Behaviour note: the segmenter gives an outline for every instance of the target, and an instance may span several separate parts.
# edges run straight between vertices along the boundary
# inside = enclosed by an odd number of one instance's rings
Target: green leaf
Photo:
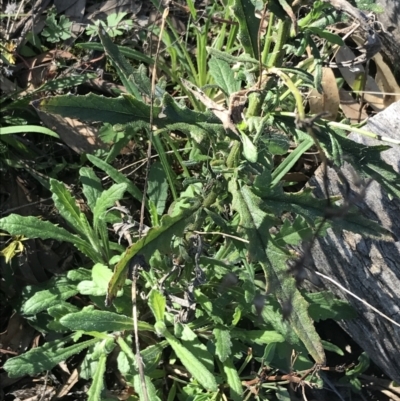
[[[298,245],[302,241],[306,241],[311,239],[313,235],[313,231],[309,226],[306,221],[302,216],[297,216],[292,223],[289,219],[285,219],[283,224],[279,232],[275,235],[274,239],[276,244],[280,246],[284,246],[287,244],[294,245]]]
[[[381,152],[391,148],[392,147],[386,145],[368,146],[354,142],[354,141],[340,135],[332,130],[330,132],[334,135],[347,159],[358,173],[364,178],[372,178],[378,182],[388,193],[395,197],[400,198],[400,185],[399,174],[394,170],[392,166],[383,161],[380,154]],[[325,136],[319,135],[318,138],[326,142]]]
[[[325,39],[329,42],[336,45],[343,46],[344,44],[343,40],[340,36],[321,28],[309,26],[308,29],[310,31],[321,38]]]
[[[23,235],[28,238],[54,239],[61,242],[65,241],[72,243],[80,250],[96,262],[100,262],[101,260],[100,256],[95,252],[93,250],[91,246],[87,241],[83,240],[77,236],[70,233],[66,230],[53,224],[53,223],[47,221],[43,221],[31,216],[27,217],[20,216],[15,214],[12,214],[4,218],[0,219],[0,229],[7,231],[10,235]]]
[[[136,61],[143,62],[149,65],[155,64],[153,58],[146,56],[142,51],[136,50],[131,47],[123,46],[117,46],[120,53],[129,59],[132,59]],[[89,42],[87,43],[76,43],[76,47],[84,49],[91,50],[99,51],[101,52],[105,50],[101,43]]]
[[[124,183],[119,184],[114,184],[108,189],[103,192],[97,200],[93,212],[93,220],[94,228],[97,229],[99,224],[99,220],[103,217],[104,213],[118,201],[122,199],[124,193],[127,189],[127,185]]]
[[[339,355],[344,356],[344,353],[341,348],[340,348],[334,344],[327,341],[322,340],[322,344],[325,350],[332,352],[333,352]]]
[[[164,212],[165,208],[168,197],[168,184],[166,174],[162,166],[162,162],[156,162],[151,165],[149,173],[148,182],[148,189],[147,193],[149,198],[154,204],[156,207],[157,213],[160,217]]]
[[[112,124],[129,124],[134,128],[139,129],[148,128],[150,119],[150,106],[130,95],[126,94],[117,98],[107,98],[93,94],[89,94],[84,96],[70,96],[64,95],[41,99],[31,103],[37,110],[90,122],[100,122]],[[164,128],[170,131],[179,129],[195,138],[202,138],[208,135],[224,134],[225,132],[221,122],[211,112],[205,113],[201,113],[193,111],[185,107],[180,107],[171,96],[165,93],[163,99],[163,107],[153,106],[153,124],[157,126],[161,129]],[[160,116],[162,111],[166,116]]]
[[[257,148],[252,142],[248,136],[242,132],[241,133],[241,137],[243,145],[243,154],[246,159],[250,162],[254,163],[257,161],[258,157],[258,153]]]
[[[86,198],[88,205],[92,212],[93,212],[97,199],[99,198],[103,190],[100,179],[96,175],[92,168],[82,167],[79,172],[80,176],[80,180],[82,183],[83,188],[83,192]]]
[[[161,220],[161,225],[157,227],[150,229],[148,233],[133,245],[129,246],[119,262],[115,267],[113,276],[109,284],[108,293],[106,302],[107,306],[111,303],[117,292],[125,283],[128,262],[136,255],[140,254],[149,259],[157,249],[161,252],[170,250],[170,244],[173,235],[180,237],[184,229],[187,224],[188,220],[192,218],[199,208],[201,204],[199,200],[194,200],[191,206],[183,205],[175,205],[175,213],[171,216],[166,214]]]
[[[118,48],[112,41],[107,33],[103,27],[99,27],[98,32],[100,39],[106,53],[111,64],[115,69],[121,81],[128,93],[132,95],[137,99],[141,99],[141,95],[137,87],[131,78],[133,76],[134,72],[133,68],[125,58],[120,52]]]
[[[182,325],[178,323],[175,327],[175,333],[180,325],[182,329],[180,335],[180,339],[184,347],[190,352],[197,357],[202,364],[211,372],[214,372],[214,359],[212,354],[208,350],[206,346],[201,342],[196,334],[192,331],[188,325]]]
[[[230,389],[230,398],[234,401],[243,401],[243,390],[241,381],[238,373],[235,367],[231,358],[227,358],[223,364],[224,372],[227,378],[227,382]]]
[[[239,29],[238,38],[243,46],[245,51],[249,56],[253,58],[258,59],[258,46],[257,41],[260,22],[260,19],[256,18],[255,13],[255,8],[251,0],[234,0],[234,3],[232,9],[235,17],[238,21],[239,25]]]
[[[91,163],[105,172],[118,184],[126,184],[126,191],[130,193],[133,197],[141,202],[143,197],[142,192],[123,174],[105,162],[95,156],[88,154],[87,157]]]
[[[102,296],[106,295],[108,283],[112,276],[112,272],[110,268],[103,264],[98,263],[93,266],[92,271],[92,280],[81,280],[78,285],[78,289],[81,294],[85,295]]]
[[[168,342],[166,340],[160,341],[156,344],[147,347],[143,350],[141,350],[140,355],[144,365],[145,373],[149,374],[158,368],[161,359],[163,354],[164,349],[168,346]],[[118,337],[117,341],[126,357],[130,363],[129,367],[124,367],[124,371],[120,370],[124,374],[129,373],[134,374],[138,373],[137,360],[132,350],[132,345],[130,341],[126,342],[125,340],[129,340],[129,338],[124,340],[122,337]]]
[[[273,133],[269,133],[263,138],[262,139],[264,143],[265,143],[267,147],[269,152],[273,155],[283,155],[287,154],[290,146],[290,142],[288,137],[284,134],[279,132],[271,132]]]
[[[86,231],[81,222],[81,212],[76,204],[76,200],[71,195],[66,188],[64,184],[54,179],[50,179],[50,187],[52,194],[53,192],[52,198],[56,207],[60,213],[63,218],[69,223],[71,227],[79,233],[86,236]]]
[[[174,130],[178,129],[192,137],[199,143],[208,135],[211,136],[226,136],[225,131],[220,120],[210,111],[202,113],[194,111],[184,106],[179,105],[168,93],[165,93],[163,99],[163,113],[165,114],[165,118],[161,120],[163,126],[168,128],[168,130]]]
[[[3,367],[10,378],[14,378],[21,377],[26,375],[33,376],[44,371],[49,370],[61,362],[65,361],[70,357],[81,352],[81,351],[94,344],[102,340],[98,338],[88,340],[65,348],[62,346],[71,341],[71,336],[59,340],[51,341],[41,347],[35,348],[19,356],[7,360]]]
[[[177,356],[188,371],[199,383],[203,387],[207,390],[214,392],[216,392],[218,388],[213,374],[190,352],[168,331],[166,327],[164,322],[158,321],[155,325],[156,332],[165,337]]]
[[[259,262],[263,268],[269,293],[273,291],[282,306],[289,302],[292,304],[292,312],[289,317],[289,321],[294,330],[306,347],[308,351],[317,363],[325,364],[325,357],[321,341],[307,312],[308,305],[297,289],[293,278],[287,274],[286,260],[288,259],[288,254],[279,248],[273,243],[268,230],[270,223],[268,223],[267,215],[261,198],[257,197],[248,186],[242,186],[239,190],[236,181],[232,180],[229,184],[229,189],[233,197],[233,208],[239,212],[240,216],[240,226],[249,241],[248,250],[250,260],[255,260]]]
[[[239,91],[241,88],[241,82],[235,79],[234,73],[230,66],[226,61],[213,57],[209,61],[209,71],[215,82],[222,90],[228,96],[235,92]]]
[[[310,304],[309,309],[309,313],[313,320],[317,322],[321,320],[331,319],[335,320],[350,319],[356,318],[357,314],[353,307],[346,301],[341,300],[336,298],[331,292],[318,292],[316,293],[304,293],[303,295]]]
[[[72,313],[65,316],[60,319],[60,323],[71,330],[82,330],[86,332],[99,332],[133,330],[133,318],[112,312],[96,310],[88,310],[86,309],[77,313]],[[138,329],[141,331],[154,331],[153,326],[147,323],[138,321]]]
[[[73,283],[65,277],[61,277],[51,281],[52,285],[51,288],[43,290],[39,290],[22,305],[22,311],[24,315],[35,315],[43,311],[52,306],[56,305],[62,301],[66,300],[71,297],[76,295],[78,292],[77,285]]]
[[[286,339],[279,333],[275,331],[267,330],[245,330],[236,328],[231,331],[231,338],[239,339],[243,342],[247,344],[254,343],[262,345],[273,343],[282,342]]]
[[[289,323],[303,343],[312,357],[313,357],[316,363],[325,364],[325,356],[320,338],[315,329],[313,322],[308,313],[308,304],[297,289],[294,278],[287,274],[287,254],[269,240],[267,250],[269,262],[264,265],[265,273],[269,281],[268,285],[272,289],[274,289],[278,299],[283,308],[286,303],[290,302],[292,310],[288,318]]]
[[[152,379],[148,376],[145,376],[145,380],[147,392],[147,400],[161,401],[161,400],[157,395],[157,391],[154,384]],[[139,399],[142,400],[146,399],[144,396],[143,388],[142,384],[142,380],[139,374],[136,374],[133,378],[133,383],[135,390],[139,395]]]
[[[153,314],[156,319],[156,321],[164,321],[164,317],[166,305],[166,300],[164,296],[158,291],[153,289],[150,293],[149,296],[148,304]]]
[[[222,51],[212,47],[207,47],[207,52],[213,57],[227,62],[230,64],[235,64],[239,62],[244,63],[249,63],[254,65],[258,65],[259,64],[259,60],[244,53],[239,56],[235,56],[225,51]]]
[[[231,350],[232,344],[231,342],[230,331],[225,329],[214,328],[213,333],[215,338],[216,350],[216,354],[219,358],[221,362],[225,362],[231,354]]]
[[[41,99],[31,103],[34,107],[42,111],[67,117],[80,119],[84,121],[98,121],[113,124],[124,124],[135,121],[140,121],[148,126],[150,115],[150,106],[142,102],[131,95],[126,94],[117,98],[109,98],[90,93],[84,96],[71,96],[63,95],[46,98]],[[160,107],[154,107],[154,123],[160,121],[157,117],[161,111]]]
[[[370,364],[370,360],[368,356],[365,352],[362,352],[360,356],[358,358],[359,363],[352,369],[350,371],[346,372],[346,376],[349,375],[358,375],[363,373],[369,368]]]
[[[46,327],[50,330],[58,332],[63,332],[68,331],[59,321],[62,317],[69,313],[74,313],[79,311],[79,308],[67,302],[59,302],[55,305],[48,308],[47,307],[47,311],[50,316],[54,318],[54,320],[48,323]]]
[[[55,79],[48,81],[38,88],[34,90],[24,94],[24,96],[14,101],[9,103],[1,109],[4,111],[7,110],[14,110],[18,108],[27,108],[32,98],[37,97],[39,92],[50,92],[59,91],[63,89],[68,89],[72,87],[78,86],[90,80],[95,79],[98,75],[91,73],[85,73],[80,75],[68,75],[67,77]],[[2,127],[1,134],[5,128]],[[56,133],[57,137],[59,137]]]
[[[59,135],[53,131],[47,128],[41,126],[27,125],[23,125],[19,126],[2,127],[0,131],[0,136],[24,133],[39,133],[55,137],[55,138],[59,138]]]
[[[304,217],[313,228],[326,215],[327,201],[323,199],[318,199],[312,195],[312,189],[308,188],[298,193],[284,193],[282,188],[274,188],[273,192],[270,190],[267,195],[262,195],[262,198],[265,202],[264,206],[267,211],[269,209],[272,214],[280,215],[284,212],[290,212]],[[361,216],[357,210],[350,211],[339,219],[328,220],[333,229],[345,230],[361,234],[366,237],[388,241],[393,241],[392,233],[385,229],[378,223]],[[342,216],[340,205],[331,204],[332,216],[337,209]],[[259,188],[262,192],[266,193],[265,189]],[[338,200],[334,197],[333,202]]]
[[[273,187],[277,185],[282,179],[292,168],[297,162],[300,158],[314,143],[312,139],[308,138],[303,141],[291,152],[289,156],[284,159],[272,173],[272,179],[271,186]]]
[[[100,357],[97,364],[97,368],[96,368],[90,388],[88,391],[88,401],[97,401],[101,399],[101,395],[104,387],[104,376],[106,369],[107,354],[103,353]]]

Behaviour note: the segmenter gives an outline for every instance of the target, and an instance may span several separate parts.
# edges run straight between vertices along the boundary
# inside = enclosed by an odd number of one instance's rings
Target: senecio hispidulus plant
[[[100,42],[79,44],[80,48],[106,51],[108,61],[118,75],[127,92],[113,99],[91,94],[84,96],[61,95],[44,98],[33,103],[38,110],[88,121],[100,121],[119,133],[105,158],[87,155],[90,165],[80,169],[80,178],[91,218],[82,212],[64,185],[53,178],[48,182],[56,209],[65,220],[67,229],[37,218],[12,215],[0,218],[0,228],[11,235],[71,242],[86,258],[85,265],[71,270],[37,287],[27,286],[18,309],[39,331],[56,333],[56,339],[9,360],[3,365],[10,377],[38,374],[85,350],[85,356],[79,368],[80,377],[91,381],[88,400],[105,400],[105,377],[108,357],[112,354],[124,379],[141,400],[160,400],[167,390],[169,399],[212,400],[248,400],[255,394],[266,400],[275,393],[289,400],[288,390],[277,382],[264,383],[261,379],[249,380],[251,361],[255,361],[265,378],[265,368],[304,373],[300,381],[322,386],[323,380],[312,367],[326,365],[325,348],[334,349],[333,345],[322,341],[314,328],[314,320],[352,317],[351,308],[328,293],[304,293],[297,288],[300,265],[294,276],[288,269],[299,258],[288,248],[323,234],[330,226],[377,238],[391,239],[391,234],[349,207],[345,212],[335,199],[316,199],[309,188],[288,193],[283,178],[312,146],[316,147],[323,163],[339,169],[347,156],[360,176],[368,178],[375,167],[387,175],[382,184],[391,195],[400,196],[400,185],[392,168],[376,157],[386,146],[367,148],[348,140],[342,131],[352,127],[315,117],[306,116],[302,94],[311,87],[321,90],[323,61],[343,40],[326,28],[338,18],[327,2],[315,1],[300,20],[286,1],[254,2],[247,0],[227,0],[218,27],[213,20],[218,5],[211,6],[200,25],[198,12],[189,0],[188,43],[183,40],[164,12],[162,27],[153,30],[165,47],[153,58],[126,47],[114,45],[103,26],[98,31]],[[158,158],[148,171],[146,193],[109,163],[132,137],[139,143],[149,139]],[[114,206],[125,198],[144,205],[149,226],[145,229],[128,215],[121,223],[123,208]],[[166,76],[163,82],[151,82],[146,65],[154,65]],[[192,108],[167,93],[171,86],[187,96]],[[95,171],[105,172],[115,183],[105,190]],[[69,300],[79,294],[87,297],[88,305],[82,308]],[[136,307],[132,309],[131,285]],[[110,235],[111,224],[119,232]],[[120,240],[129,241],[129,246],[120,245]],[[196,47],[196,58],[188,48]],[[359,162],[360,151],[366,158]],[[226,98],[225,106],[217,99]],[[179,366],[179,375],[172,365]],[[342,218],[334,220],[335,212]]]

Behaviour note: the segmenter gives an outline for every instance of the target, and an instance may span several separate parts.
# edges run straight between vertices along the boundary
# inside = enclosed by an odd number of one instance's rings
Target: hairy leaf
[[[255,8],[253,4],[250,0],[234,0],[234,4],[232,8],[235,17],[238,21],[239,25],[239,32],[238,37],[245,51],[249,56],[253,58],[258,59],[258,47],[257,42],[260,19],[256,18],[255,13]]]
[[[71,336],[59,340],[51,341],[40,347],[34,348],[27,352],[19,356],[7,360],[3,367],[8,374],[10,378],[20,377],[26,375],[33,376],[46,370],[50,370],[59,363],[78,353],[101,340],[102,339],[96,338],[79,343],[73,345],[65,348],[62,346],[71,341]]]
[[[219,358],[221,362],[225,362],[231,354],[231,349],[232,345],[231,341],[230,332],[229,330],[216,328],[212,331],[215,337],[216,349],[216,354]]]
[[[112,312],[96,310],[90,309],[91,310],[86,309],[76,313],[72,313],[65,316],[60,319],[60,323],[64,326],[72,330],[83,330],[87,332],[96,331],[100,332],[111,331],[116,331],[133,330],[133,321],[131,317],[126,316]],[[154,331],[153,326],[147,323],[138,321],[138,329],[143,330]]]
[[[238,188],[236,183],[232,180],[230,183],[229,188],[233,196],[233,207],[240,213],[240,226],[249,241],[248,250],[250,258],[259,262],[263,268],[269,292],[273,292],[283,307],[290,302],[293,309],[289,316],[289,320],[291,325],[310,353],[317,363],[325,364],[325,357],[321,341],[307,312],[308,305],[297,289],[295,283],[294,279],[287,274],[287,270],[286,261],[288,257],[287,253],[280,249],[273,243],[268,231],[268,224],[266,225],[268,218],[268,214],[261,209],[263,205],[262,199],[256,196],[249,187],[245,186]]]

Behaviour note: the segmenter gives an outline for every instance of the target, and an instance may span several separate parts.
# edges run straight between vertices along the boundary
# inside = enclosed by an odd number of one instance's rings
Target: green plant
[[[57,43],[69,39],[71,36],[71,31],[72,22],[68,18],[63,15],[60,16],[58,22],[55,15],[57,15],[55,10],[51,10],[46,19],[46,25],[41,34],[45,37],[48,42],[53,43]]]
[[[355,366],[347,371],[345,377],[341,378],[341,383],[349,383],[353,391],[357,393],[361,393],[362,384],[359,378],[359,376],[365,372],[370,366],[370,361],[368,356],[364,351],[358,359],[359,363]]]
[[[104,27],[111,38],[122,35],[126,31],[131,29],[133,25],[133,21],[129,19],[124,19],[127,14],[125,11],[121,13],[114,13],[107,16],[106,22],[99,20],[95,21],[93,25],[89,25],[86,29],[86,33],[91,36],[96,35],[100,26]]]
[[[86,167],[80,170],[83,191],[93,216],[92,221],[78,209],[73,198],[59,181],[50,180],[55,205],[73,233],[46,221],[13,215],[0,219],[0,228],[13,235],[70,242],[88,257],[87,266],[75,269],[39,287],[27,287],[20,310],[40,331],[55,331],[65,336],[8,361],[3,368],[13,377],[41,372],[86,349],[81,376],[92,381],[88,400],[103,399],[105,363],[111,353],[117,354],[118,369],[143,400],[157,400],[170,373],[165,367],[178,362],[187,373],[183,379],[175,375],[169,389],[168,400],[178,398],[200,400],[228,397],[234,401],[248,399],[254,394],[267,399],[275,393],[288,398],[288,391],[277,383],[250,383],[250,362],[255,361],[263,372],[266,365],[280,371],[307,372],[303,379],[318,386],[324,384],[312,368],[326,363],[324,349],[337,350],[333,345],[320,340],[313,323],[325,318],[340,319],[352,317],[352,310],[326,293],[308,294],[298,288],[302,270],[297,257],[288,247],[324,234],[328,227],[356,232],[364,236],[392,240],[391,234],[378,224],[363,217],[340,199],[316,199],[309,188],[294,192],[285,191],[295,183],[282,181],[309,148],[315,145],[324,161],[339,169],[345,158],[350,159],[361,178],[376,178],[394,196],[400,196],[400,185],[395,171],[378,157],[387,146],[365,147],[349,140],[343,133],[349,126],[307,116],[303,104],[302,89],[321,86],[322,50],[315,44],[315,35],[319,35],[327,51],[342,39],[325,31],[324,2],[315,2],[309,14],[298,22],[298,33],[291,33],[288,17],[293,14],[285,1],[270,2],[270,24],[264,40],[260,42],[260,28],[253,3],[246,0],[235,0],[227,10],[238,23],[234,29],[240,40],[223,53],[222,47],[202,45],[202,56],[195,69],[190,52],[178,54],[190,80],[178,80],[175,72],[170,76],[190,97],[194,110],[175,100],[162,85],[152,86],[143,66],[133,67],[125,57],[134,53],[112,43],[108,34],[99,29],[101,45],[128,93],[116,98],[106,98],[96,95],[47,97],[33,103],[36,109],[88,121],[104,122],[121,134],[110,153],[114,159],[122,142],[132,135],[151,140],[159,161],[151,165],[145,209],[149,230],[137,238],[125,249],[108,232],[111,223],[120,225],[122,233],[136,234],[132,220],[126,225],[112,208],[127,192],[134,203],[142,201],[143,192],[106,161],[88,154],[88,161],[112,178],[116,184],[104,191],[93,169]],[[130,293],[132,285],[137,285],[143,295],[134,301],[144,321],[138,321],[141,362],[132,351],[133,340],[130,331],[136,322]],[[212,81],[226,100],[227,107],[216,102],[212,92],[207,95],[199,86]],[[86,295],[92,305],[80,308],[66,300],[77,294]],[[287,56],[297,60],[294,67],[282,67]],[[155,61],[135,53],[134,57],[147,64]],[[306,46],[311,46],[313,57],[304,58]],[[195,43],[206,40],[202,31]],[[248,97],[248,108],[244,110],[243,97]],[[295,150],[288,152],[292,141],[296,143]],[[167,35],[177,38],[171,28]],[[193,15],[193,2],[187,2]],[[137,279],[131,270],[140,271]],[[161,70],[168,71],[162,61]],[[104,301],[112,310],[105,310]]]

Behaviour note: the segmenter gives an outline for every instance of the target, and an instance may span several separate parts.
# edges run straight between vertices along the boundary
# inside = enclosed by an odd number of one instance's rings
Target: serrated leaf
[[[97,401],[101,399],[101,395],[104,387],[104,376],[106,369],[107,355],[103,353],[98,360],[97,367],[95,371],[91,385],[88,391],[88,401]]]
[[[261,209],[263,205],[261,198],[257,197],[248,186],[243,186],[239,189],[236,182],[232,180],[229,184],[229,189],[233,197],[233,208],[239,212],[240,216],[240,226],[249,241],[248,250],[250,260],[257,260],[263,268],[269,292],[273,292],[282,305],[289,301],[292,303],[292,312],[289,317],[289,321],[291,326],[302,341],[310,354],[317,363],[325,364],[325,356],[320,339],[310,318],[307,312],[308,305],[297,289],[293,278],[287,274],[286,260],[288,259],[288,254],[273,244],[272,239],[268,233],[268,215]]]
[[[141,350],[140,355],[143,362],[145,373],[150,373],[159,366],[157,365],[161,359],[164,349],[168,346],[168,342],[165,340],[157,342],[159,343],[147,347],[143,350]],[[137,360],[132,350],[132,344],[130,343],[128,344],[122,337],[118,337],[117,341],[126,357],[130,363],[129,370],[125,367],[126,370],[121,373],[129,373],[134,374],[138,373]]]
[[[309,26],[307,29],[321,38],[325,39],[329,42],[336,45],[343,46],[344,44],[343,40],[340,36],[321,28]]]
[[[232,9],[234,16],[238,21],[239,25],[239,30],[238,37],[245,51],[249,56],[253,58],[258,59],[258,46],[257,41],[260,22],[260,19],[256,18],[255,13],[255,8],[253,4],[250,0],[234,0],[234,3]]]
[[[213,57],[209,61],[209,71],[215,82],[223,91],[228,96],[235,92],[239,91],[241,88],[241,82],[235,79],[234,73],[230,66],[226,61]]]
[[[303,343],[312,357],[313,357],[316,363],[325,364],[325,355],[320,338],[315,329],[314,324],[308,313],[308,304],[297,289],[294,278],[288,275],[286,261],[288,256],[279,248],[274,245],[272,241],[268,241],[267,251],[269,262],[263,265],[266,275],[269,281],[269,286],[275,293],[282,307],[288,302],[290,302],[292,310],[288,318],[289,323]]]
[[[67,302],[58,302],[58,304],[54,306],[47,308],[47,313],[55,319],[47,324],[47,329],[59,332],[64,332],[68,330],[59,322],[60,318],[64,316],[69,313],[74,313],[79,311],[78,307]]]
[[[289,138],[285,134],[278,132],[273,132],[269,134],[263,139],[263,140],[267,147],[269,152],[273,155],[283,155],[287,154],[288,150],[289,150],[290,144]]]
[[[216,328],[213,331],[213,332],[215,339],[216,350],[216,354],[219,358],[221,362],[225,362],[231,354],[231,350],[232,344],[229,330]]]
[[[181,236],[184,229],[187,223],[188,219],[192,218],[199,208],[202,203],[198,200],[194,200],[191,206],[180,209],[176,205],[175,212],[172,216],[166,215],[162,218],[160,226],[150,229],[148,233],[133,245],[129,246],[119,262],[115,267],[113,276],[109,284],[106,303],[110,305],[118,290],[122,287],[125,282],[128,262],[136,255],[140,254],[149,260],[150,256],[157,250],[161,252],[164,250],[169,250],[171,241],[173,235],[177,236]]]
[[[84,96],[78,96],[62,95],[45,98],[32,102],[33,106],[41,111],[81,120],[86,121],[98,121],[113,124],[124,124],[136,121],[141,121],[148,126],[150,115],[150,106],[142,102],[131,95],[126,94],[116,98],[109,98],[90,93]],[[155,123],[160,120],[156,117],[160,114],[161,109],[155,106],[153,115]]]
[[[121,54],[130,59],[137,61],[146,63],[153,66],[154,62],[153,58],[146,56],[143,52],[136,50],[131,47],[123,46],[117,46]],[[87,43],[78,43],[75,45],[79,48],[98,51],[103,52],[104,50],[102,44],[93,42],[89,42]],[[161,67],[165,67],[162,64]]]
[[[152,289],[149,295],[148,304],[153,314],[156,319],[156,321],[164,321],[164,317],[166,305],[166,299],[159,291]]]
[[[225,51],[222,51],[217,49],[213,47],[206,47],[207,52],[213,57],[227,62],[230,64],[235,64],[239,62],[244,63],[249,63],[254,65],[258,65],[260,61],[255,58],[251,57],[247,54],[244,53],[239,56],[235,56]]]
[[[9,377],[12,378],[20,377],[26,375],[33,376],[44,371],[49,370],[61,362],[65,361],[70,357],[77,354],[91,345],[92,345],[102,340],[98,338],[96,338],[89,340],[64,348],[64,344],[70,342],[72,338],[70,336],[59,340],[51,341],[41,347],[35,348],[19,356],[10,359],[3,365],[3,369],[7,372]]]
[[[93,94],[89,94],[84,96],[72,96],[64,95],[45,98],[32,102],[33,106],[40,111],[86,121],[109,123],[110,124],[130,124],[131,128],[140,129],[149,128],[150,114],[150,106],[130,95],[126,94],[117,98],[109,98],[100,96]],[[165,93],[162,101],[163,107],[153,106],[153,124],[161,129],[165,128],[171,131],[179,129],[188,135],[192,135],[199,142],[207,135],[219,135],[225,132],[221,122],[208,112],[204,113],[196,112],[185,107],[180,107],[171,96]]]
[[[133,318],[112,312],[96,310],[90,310],[84,310],[77,313],[73,313],[66,315],[60,319],[60,323],[71,330],[82,330],[88,332],[95,331],[99,332],[133,330]],[[147,323],[138,321],[138,329],[141,331],[145,330],[150,331],[154,331],[153,326]]]
[[[30,216],[28,217],[12,214],[4,218],[0,219],[0,229],[6,231],[12,235],[23,235],[28,238],[54,239],[61,242],[64,241],[72,243],[95,262],[101,262],[101,256],[94,252],[90,244],[77,236],[70,233],[66,230],[53,224],[51,222],[39,220],[38,218]]]

